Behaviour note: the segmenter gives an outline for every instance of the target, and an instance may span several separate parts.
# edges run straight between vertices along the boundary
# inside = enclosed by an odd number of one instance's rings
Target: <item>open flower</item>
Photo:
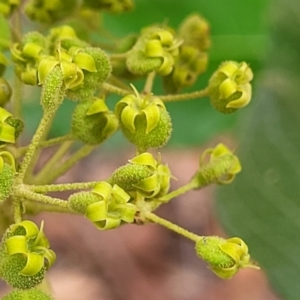
[[[41,269],[45,267],[47,269],[56,261],[56,256],[53,250],[49,249],[50,245],[48,240],[45,235],[43,231],[43,227],[44,223],[42,221],[40,229],[31,221],[26,220],[19,223],[13,225],[10,229],[5,242],[6,250],[8,255],[23,254],[27,259],[25,267],[20,270],[19,274],[28,276],[32,276],[38,273]]]
[[[122,221],[129,223],[133,222],[137,210],[135,205],[129,202],[130,196],[121,188],[115,184],[113,186],[106,182],[102,181],[93,188],[92,193],[98,196],[97,201],[92,203],[88,205],[86,209],[85,216],[91,221],[92,221],[97,228],[103,230],[112,229],[120,226]]]
[[[151,153],[145,152],[129,160],[129,164],[123,166],[116,170],[112,176],[109,181],[114,184],[118,184],[120,186],[129,193],[137,191],[142,195],[147,198],[152,198],[164,195],[168,192],[170,185],[170,180],[172,176],[170,170],[167,165],[163,165],[158,161],[155,160]]]
[[[247,268],[247,267],[259,269],[260,268],[251,261],[247,246],[243,240],[237,237],[226,239],[224,239],[216,236],[204,237],[199,239],[196,243],[196,251],[197,255],[207,262],[209,263],[209,268],[218,276],[224,279],[228,279],[235,275],[241,268]]]
[[[196,189],[212,183],[225,184],[231,183],[234,179],[236,174],[241,171],[241,166],[238,158],[233,154],[231,150],[227,148],[224,144],[220,143],[214,148],[206,149],[203,153],[200,158],[200,168],[194,176],[192,180],[194,181]]]
[[[126,64],[128,69],[132,74],[139,75],[144,75],[150,72],[155,71],[162,76],[166,76],[172,72],[174,64],[174,58],[178,55],[179,47],[182,42],[176,39],[173,34],[172,31],[167,28],[164,28],[156,26],[152,26],[147,28],[143,30],[140,37],[137,41],[130,52],[127,57]]]
[[[159,148],[166,144],[171,135],[172,129],[172,124],[170,116],[162,100],[150,94],[141,97],[134,88],[135,94],[126,95],[115,105],[115,112],[120,124],[120,128],[125,136],[129,141],[137,146],[140,152],[145,152],[149,148]]]
[[[252,90],[250,82],[253,77],[253,73],[248,64],[244,62],[238,63],[234,61],[229,61],[222,63],[215,73],[212,76],[209,83],[209,92],[212,106],[221,112],[226,113],[231,113],[238,109],[243,107],[247,105],[251,100]]]

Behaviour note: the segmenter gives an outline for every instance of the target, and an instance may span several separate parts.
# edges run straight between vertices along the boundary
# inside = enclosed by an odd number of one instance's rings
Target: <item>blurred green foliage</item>
[[[300,221],[300,203],[299,199],[300,189],[299,181],[300,143],[299,135],[300,119],[300,107],[299,103],[300,85],[300,37],[299,33],[300,21],[300,9],[298,0],[275,0],[270,11],[271,21],[269,25],[271,42],[264,68],[258,83],[256,95],[245,119],[240,124],[238,156],[244,169],[232,185],[219,189],[216,205],[220,219],[228,234],[235,236],[241,236],[249,245],[251,256],[258,261],[262,268],[266,272],[273,287],[284,300],[298,300],[300,293],[299,277],[300,269],[300,239],[299,235]]]
[[[211,25],[212,44],[209,54],[209,67],[206,73],[200,77],[196,85],[185,91],[205,88],[210,76],[222,61],[227,60],[247,61],[255,73],[260,69],[267,43],[265,13],[268,6],[269,0],[245,0],[241,1],[233,0],[222,1],[216,0],[191,0],[187,1],[177,0],[135,0],[135,10],[121,15],[114,15],[104,14],[101,21],[105,32],[110,32],[117,37],[122,37],[130,33],[134,33],[151,24],[164,22],[175,28],[188,15],[194,12],[200,13]],[[215,135],[232,129],[236,123],[238,114],[223,115],[214,110],[210,105],[208,99],[201,99],[184,102],[167,104],[173,120],[173,133],[169,145],[178,146],[199,145]],[[67,117],[71,114],[74,107],[73,103],[65,103],[60,110],[52,131],[52,135],[59,135],[67,132],[70,124],[64,124]],[[36,126],[38,119],[33,118],[33,113],[37,110],[32,102],[25,106],[24,116],[30,130]],[[119,134],[107,143],[112,147],[126,143]],[[156,93],[163,93],[159,82],[155,88]],[[100,38],[102,32],[94,34],[95,39]],[[112,107],[113,102],[108,105]]]

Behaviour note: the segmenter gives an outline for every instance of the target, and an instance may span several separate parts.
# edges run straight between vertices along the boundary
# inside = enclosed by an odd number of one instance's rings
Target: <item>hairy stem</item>
[[[32,169],[35,162],[36,152],[40,143],[48,129],[53,118],[58,108],[62,102],[64,98],[63,75],[61,70],[56,66],[47,76],[42,91],[41,102],[43,106],[44,113],[37,129],[30,143],[23,159],[20,166],[16,180],[17,185],[23,182],[27,169]]]
[[[31,186],[31,190],[38,193],[58,192],[72,190],[74,190],[89,189],[94,187],[100,181],[94,181],[90,182],[84,182],[59,184],[41,185],[37,185]]]
[[[73,143],[72,141],[67,141],[61,145],[47,162],[38,174],[32,178],[30,182],[34,182],[36,184],[41,184],[48,181],[47,179],[49,174],[52,170],[56,168],[56,165],[59,161],[66,153],[69,150]]]
[[[40,143],[39,147],[41,148],[45,148],[54,146],[63,142],[69,141],[73,141],[74,140],[74,136],[71,134],[68,134],[61,136],[44,141]]]
[[[154,82],[155,77],[156,73],[155,71],[149,73],[146,79],[146,82],[142,93],[147,94],[151,93]]]
[[[195,234],[190,232],[187,230],[160,217],[159,217],[153,213],[149,212],[145,212],[143,216],[147,219],[152,222],[160,225],[177,233],[195,242],[197,242],[201,237]]]
[[[198,91],[188,93],[172,95],[168,95],[156,96],[159,97],[162,101],[167,102],[172,102],[179,101],[196,99],[208,96],[209,95],[208,88],[205,88],[205,89]]]
[[[23,180],[25,176],[26,171],[30,164],[40,141],[43,136],[44,132],[44,130],[47,126],[47,125],[53,117],[53,113],[45,113],[42,118],[38,127],[33,137],[29,146],[28,147],[24,157],[21,163],[17,178],[17,183],[22,183]]]
[[[181,187],[176,190],[173,191],[168,194],[165,195],[158,199],[164,203],[166,203],[173,199],[174,198],[178,197],[178,196],[183,194],[197,187],[198,188],[199,188],[194,181],[192,181]]]
[[[28,200],[35,201],[47,204],[55,205],[60,207],[67,208],[68,206],[68,201],[63,200],[61,199],[48,196],[41,194],[36,193],[31,191],[27,189],[22,185],[16,188],[14,192],[14,196],[24,198]]]
[[[108,83],[103,83],[102,88],[107,91],[121,96],[125,96],[129,94],[130,92],[128,90],[120,88]]]
[[[79,161],[91,153],[96,147],[97,146],[84,145],[84,146],[71,155],[68,159],[55,169],[49,174],[47,174],[47,178],[42,182],[46,184],[52,182],[56,179],[61,175],[65,173],[70,169]]]

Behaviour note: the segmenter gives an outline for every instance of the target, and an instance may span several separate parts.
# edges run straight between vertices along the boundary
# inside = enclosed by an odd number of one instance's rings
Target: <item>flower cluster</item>
[[[16,64],[15,70],[20,79],[25,83],[31,85],[44,84],[47,75],[57,66],[61,69],[65,88],[69,92],[68,96],[75,99],[79,99],[86,98],[93,95],[95,91],[107,78],[111,71],[110,63],[105,52],[98,48],[94,48],[85,42],[77,38],[76,34],[72,28],[68,26],[63,26],[52,29],[49,35],[45,37],[37,32],[28,33],[24,38],[22,42],[14,44],[11,50],[13,59]]]
[[[178,55],[175,60],[173,71],[168,76],[164,77],[164,84],[167,91],[176,92],[185,87],[190,86],[195,83],[199,75],[205,71],[208,63],[208,54],[206,52],[210,45],[209,30],[209,26],[206,20],[197,14],[192,14],[185,19],[180,25],[178,29],[178,38],[184,42],[180,46]]]
[[[88,8],[107,11],[111,13],[122,13],[131,10],[133,7],[133,1],[131,0],[83,0],[83,6]]]
[[[52,23],[56,21],[64,18],[74,12],[77,6],[77,0],[66,0],[62,1],[44,0],[28,0],[25,6],[25,13],[31,20],[36,21],[43,23]]]

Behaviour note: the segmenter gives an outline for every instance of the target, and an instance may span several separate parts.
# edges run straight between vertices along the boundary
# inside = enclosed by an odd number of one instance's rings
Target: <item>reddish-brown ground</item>
[[[60,300],[237,300],[280,300],[272,291],[263,272],[251,269],[242,270],[231,280],[221,280],[208,270],[205,263],[196,257],[193,243],[157,225],[152,224],[144,226],[128,225],[116,230],[101,232],[96,229],[88,221],[81,217],[56,214],[43,214],[34,218],[38,222],[45,219],[45,230],[57,255],[58,259],[55,265],[49,272],[48,277],[55,299]],[[207,188],[197,192],[191,192],[160,208],[158,214],[200,235],[206,235],[223,234],[211,208],[211,204],[213,197],[213,188]],[[99,153],[95,156],[76,166],[71,174],[62,178],[62,182],[97,180],[105,179],[117,166],[124,164],[131,154],[122,157]],[[167,162],[178,181],[173,181],[173,188],[187,182],[197,167],[200,150],[186,150],[182,151],[163,152],[164,162]],[[4,295],[9,289],[1,282],[0,289],[0,296]],[[67,199],[67,194],[59,195]]]

